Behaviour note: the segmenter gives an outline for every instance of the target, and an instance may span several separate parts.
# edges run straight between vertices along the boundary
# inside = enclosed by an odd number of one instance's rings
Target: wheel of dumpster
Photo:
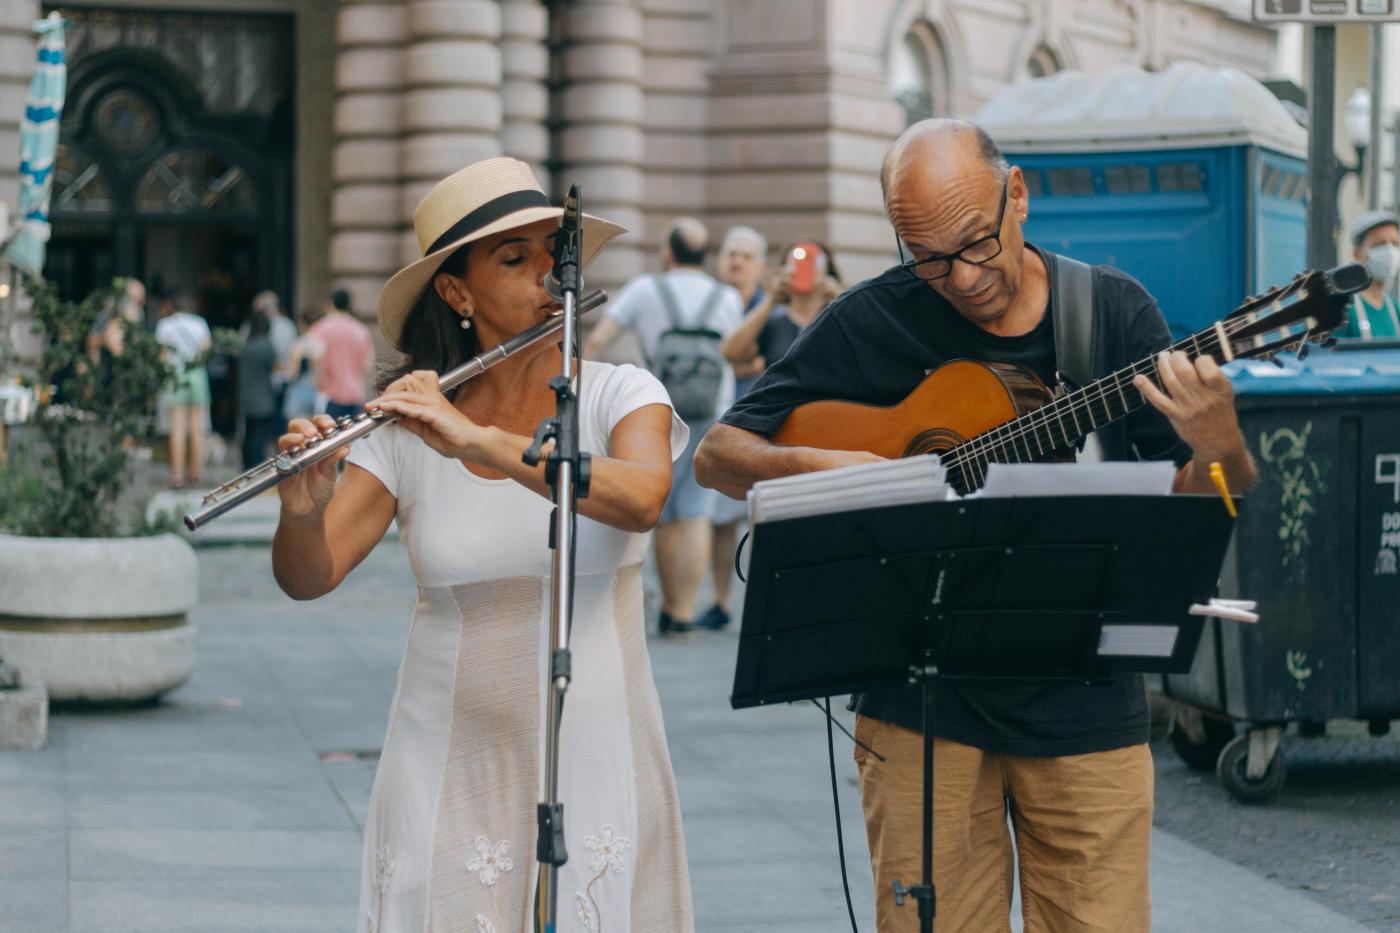
[[[1195,770],[1209,772],[1214,769],[1222,749],[1236,736],[1232,722],[1207,716],[1201,716],[1205,737],[1203,742],[1196,744],[1181,728],[1173,727],[1170,736],[1172,746],[1185,763]]]
[[[1249,803],[1261,803],[1271,801],[1282,788],[1287,772],[1286,762],[1280,748],[1276,749],[1263,776],[1255,781],[1247,777],[1246,770],[1249,747],[1249,735],[1243,734],[1230,741],[1222,750],[1216,765],[1216,775],[1221,786],[1236,799]]]

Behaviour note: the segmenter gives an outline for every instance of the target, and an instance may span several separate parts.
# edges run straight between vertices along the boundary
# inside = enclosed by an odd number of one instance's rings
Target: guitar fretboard
[[[1132,382],[1137,375],[1144,375],[1161,389],[1155,355],[1117,371],[946,451],[941,455],[950,484],[964,494],[984,484],[989,463],[1021,463],[1041,461],[1056,453],[1068,451],[1093,431],[1140,408],[1146,400]],[[1227,321],[1192,334],[1167,349],[1184,351],[1193,362],[1200,356],[1209,356],[1221,363],[1224,359],[1220,338],[1248,322]]]

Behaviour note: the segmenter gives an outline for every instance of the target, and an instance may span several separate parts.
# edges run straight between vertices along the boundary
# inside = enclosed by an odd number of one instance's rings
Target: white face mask
[[[1397,271],[1400,271],[1400,249],[1391,244],[1379,244],[1368,249],[1366,264],[1373,280],[1387,286],[1395,279]]]

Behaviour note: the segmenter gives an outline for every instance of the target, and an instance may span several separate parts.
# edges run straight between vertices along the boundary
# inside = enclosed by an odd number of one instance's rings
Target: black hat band
[[[457,241],[511,213],[524,209],[551,206],[548,197],[540,191],[526,189],[506,194],[491,200],[466,215],[433,241],[423,255],[428,255]]]

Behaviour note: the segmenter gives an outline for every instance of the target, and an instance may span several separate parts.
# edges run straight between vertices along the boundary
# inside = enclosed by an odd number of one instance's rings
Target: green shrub
[[[144,327],[129,327],[121,355],[102,354],[100,361],[89,360],[85,344],[99,314],[116,303],[125,283],[120,279],[77,302],[61,301],[54,286],[30,279],[25,287],[31,297],[35,330],[46,342],[33,377],[39,396],[30,437],[14,460],[0,472],[0,526],[16,534],[59,537],[97,537],[139,532],[145,519],[118,514],[118,499],[131,478],[128,449],[153,434],[158,395],[172,373],[152,332]]]

